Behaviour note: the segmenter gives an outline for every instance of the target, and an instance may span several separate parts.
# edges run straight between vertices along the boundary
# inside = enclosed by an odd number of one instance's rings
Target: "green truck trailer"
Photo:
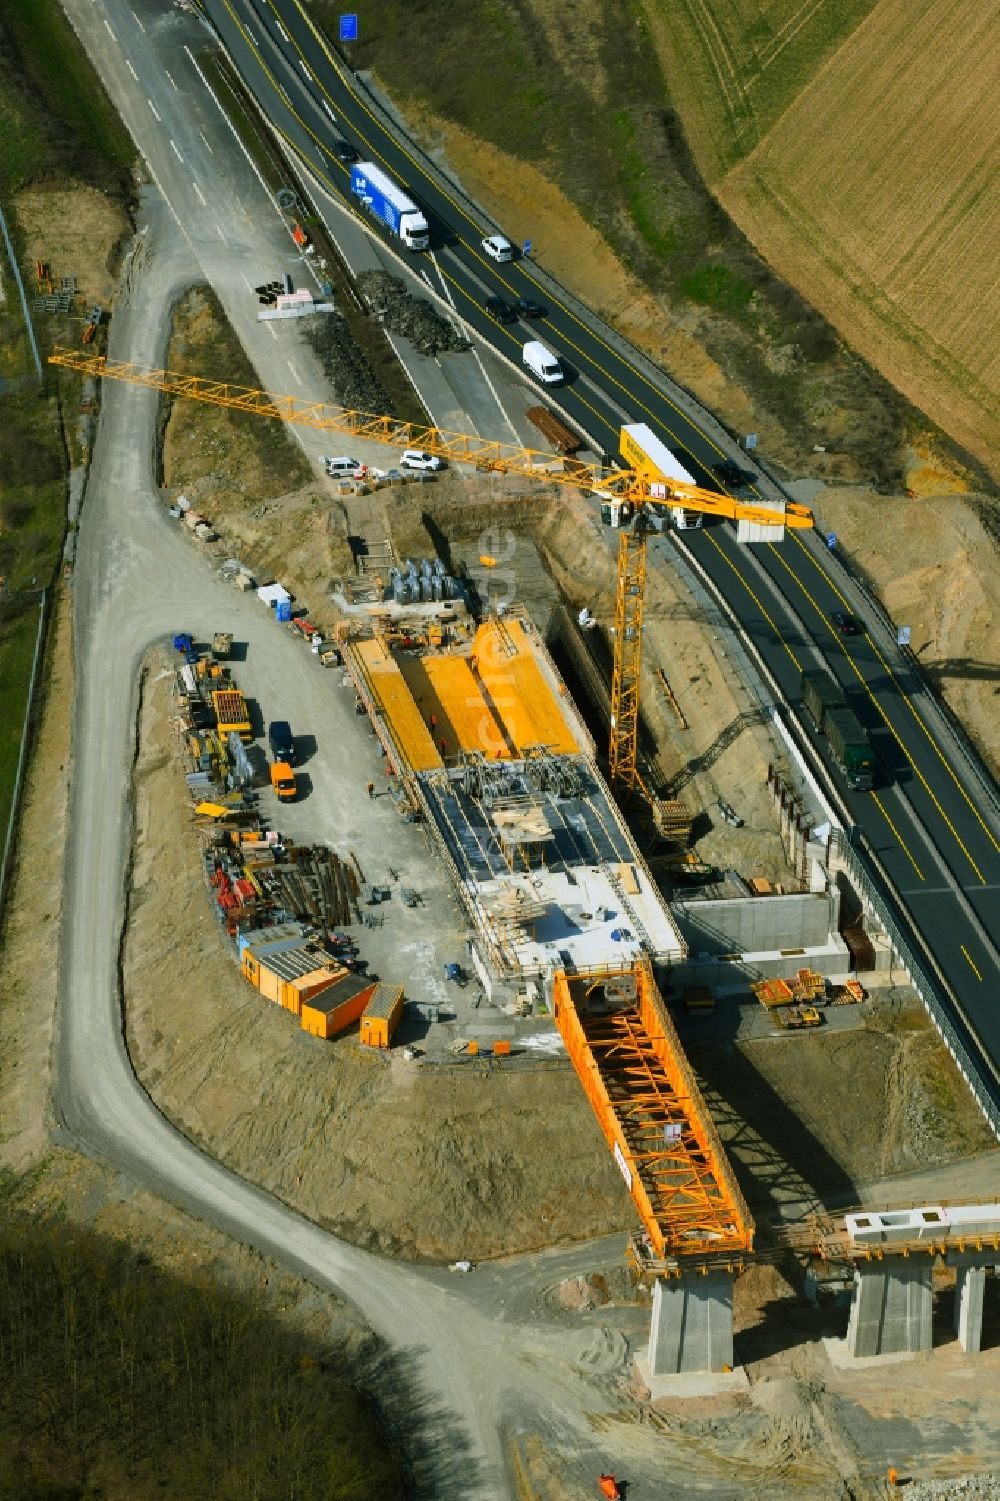
[[[850,789],[857,791],[871,790],[874,782],[875,757],[867,734],[848,705],[839,686],[826,672],[808,671],[802,674],[801,687],[802,703],[818,731],[824,734],[837,763],[844,774]]]

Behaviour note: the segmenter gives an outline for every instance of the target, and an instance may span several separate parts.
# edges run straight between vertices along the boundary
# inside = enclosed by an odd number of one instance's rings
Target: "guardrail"
[[[26,328],[37,374],[37,382],[39,386],[44,386],[44,371],[36,340],[25,291],[17,259],[2,209],[0,207],[0,231],[4,240],[11,269],[17,285]]]
[[[853,840],[840,833],[833,835],[838,854],[857,884],[862,887],[899,961],[955,1062],[995,1135],[1000,1139],[1000,1074],[993,1080],[984,1079],[982,1068],[977,1066],[951,1018],[952,1005],[923,962],[918,958],[893,910],[892,886],[860,831],[856,830]]]
[[[18,759],[0,869],[0,924],[5,916],[9,882],[13,873],[15,839],[35,712],[38,681],[42,659],[42,652],[48,615],[49,591],[43,587],[39,603],[39,618],[20,743]]]

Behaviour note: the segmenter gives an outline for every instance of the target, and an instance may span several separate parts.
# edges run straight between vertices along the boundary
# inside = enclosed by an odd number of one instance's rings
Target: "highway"
[[[882,768],[872,793],[852,795],[831,765],[849,814],[880,859],[899,896],[902,913],[952,996],[956,1024],[978,1061],[984,1082],[1000,1101],[1000,827],[996,789],[969,760],[939,707],[881,619],[877,619],[816,535],[789,534],[781,543],[738,548],[734,530],[723,523],[684,536],[695,557],[722,593],[774,675],[786,700],[797,709],[801,670],[823,664],[842,685],[850,704],[873,737]],[[482,252],[480,238],[495,228],[437,174],[415,146],[401,141],[371,97],[322,39],[296,0],[202,0],[202,6],[247,86],[278,133],[333,201],[349,201],[349,171],[333,150],[339,137],[389,170],[412,193],[431,221],[432,250],[422,257],[398,248],[430,280],[476,332],[516,364],[523,339],[540,335],[568,368],[567,385],[558,392],[559,405],[612,455],[622,421],[648,421],[670,444],[700,483],[718,488],[710,466],[735,450],[717,423],[616,335],[564,294],[528,259],[499,267]],[[547,309],[544,323],[497,327],[482,312],[484,298],[489,295],[533,298]],[[864,620],[862,635],[842,637],[829,619],[833,610],[848,610]],[[821,756],[826,744],[802,721]],[[760,494],[781,493],[761,475]]]

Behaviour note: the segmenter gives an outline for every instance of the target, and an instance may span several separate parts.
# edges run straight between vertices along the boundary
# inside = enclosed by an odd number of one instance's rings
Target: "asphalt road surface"
[[[790,534],[780,544],[740,547],[730,526],[722,523],[685,538],[762,653],[797,714],[800,676],[804,667],[825,666],[837,680],[880,753],[879,784],[870,795],[849,793],[837,768],[829,764],[854,820],[877,853],[898,894],[902,917],[927,950],[952,999],[956,1023],[1000,1100],[1000,1005],[995,996],[1000,967],[1000,828],[996,788],[970,758],[886,624],[872,612],[820,538]],[[565,364],[570,379],[558,393],[559,405],[608,452],[615,453],[621,421],[647,421],[669,442],[698,481],[718,488],[711,465],[738,452],[713,418],[552,282],[528,257],[499,267],[481,250],[480,237],[494,229],[391,124],[372,96],[326,44],[296,0],[203,0],[203,8],[265,115],[330,195],[349,201],[349,169],[336,157],[335,142],[345,138],[364,158],[378,161],[415,196],[432,225],[432,253],[428,272],[470,327],[515,363],[524,339],[540,335]],[[533,297],[547,309],[544,322],[498,328],[482,314],[483,300],[488,295]],[[846,609],[862,618],[865,632],[843,638],[831,623],[831,611]],[[802,719],[821,756],[828,749]],[[761,494],[779,493],[760,475]]]

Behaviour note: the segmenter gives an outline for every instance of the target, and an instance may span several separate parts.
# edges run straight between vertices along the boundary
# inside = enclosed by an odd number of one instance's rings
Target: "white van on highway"
[[[523,363],[529,371],[546,384],[557,384],[563,381],[564,373],[557,357],[539,341],[535,340],[524,344],[522,352]]]

